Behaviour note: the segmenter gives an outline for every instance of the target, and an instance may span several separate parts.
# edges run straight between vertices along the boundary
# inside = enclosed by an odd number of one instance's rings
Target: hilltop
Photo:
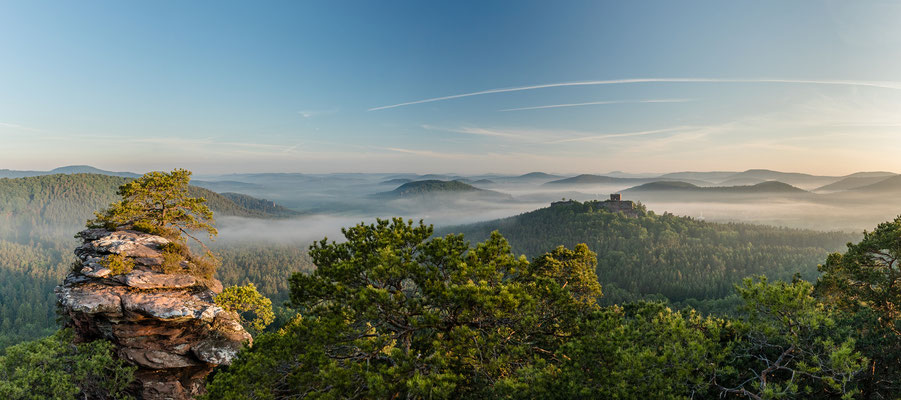
[[[435,180],[423,180],[410,182],[404,184],[391,191],[378,193],[374,195],[375,197],[388,198],[404,198],[422,196],[444,195],[451,194],[473,194],[484,197],[511,198],[506,194],[489,190],[481,189],[460,181],[454,180],[449,181]]]
[[[116,172],[103,170],[92,166],[84,165],[69,166],[59,167],[49,171],[36,171],[0,169],[0,178],[17,178],[38,176],[58,174],[81,174],[83,173],[125,177],[132,178],[136,178],[142,175],[130,172]]]
[[[709,193],[740,193],[744,194],[765,193],[808,193],[807,191],[782,182],[774,181],[769,181],[758,183],[753,185],[735,186],[700,187],[690,183],[678,181],[658,181],[645,184],[624,190],[624,192],[646,192],[669,191]]]
[[[560,185],[558,186],[569,185],[578,185],[601,184],[631,183],[644,182],[648,179],[638,178],[619,178],[599,175],[587,174],[582,174],[577,176],[568,178],[560,179],[548,182],[544,184],[545,186]]]
[[[817,276],[817,266],[830,252],[841,250],[845,243],[859,239],[859,235],[836,232],[823,232],[758,225],[729,223],[725,224],[707,222],[665,213],[661,215],[644,211],[632,216],[607,210],[602,201],[564,201],[549,207],[502,219],[441,229],[435,234],[462,233],[472,242],[484,240],[496,229],[509,241],[515,253],[535,257],[561,245],[571,247],[584,242],[598,255],[597,273],[605,294],[605,301],[612,303],[654,295],[661,295],[673,301],[720,298],[731,293],[733,284],[750,275],[765,274],[773,279],[790,279],[796,271],[808,280]]]

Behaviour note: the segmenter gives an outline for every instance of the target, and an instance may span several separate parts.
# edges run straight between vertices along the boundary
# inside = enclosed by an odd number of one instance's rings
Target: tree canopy
[[[128,182],[119,187],[117,193],[122,199],[112,204],[104,211],[95,213],[95,218],[88,221],[88,227],[113,229],[125,227],[163,236],[176,241],[184,235],[192,237],[190,232],[203,231],[212,239],[217,233],[214,227],[213,212],[204,204],[206,200],[201,197],[191,197],[188,192],[191,172],[183,169],[176,169],[169,173],[156,171],[145,174],[140,178]]]

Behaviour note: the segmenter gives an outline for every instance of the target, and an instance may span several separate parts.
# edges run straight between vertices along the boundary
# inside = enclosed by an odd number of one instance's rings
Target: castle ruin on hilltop
[[[639,210],[634,202],[630,200],[622,200],[622,195],[617,193],[615,194],[610,194],[610,199],[603,201],[591,202],[598,205],[599,205],[608,212],[621,212],[629,216],[639,216]],[[550,207],[565,206],[563,205],[579,204],[579,202],[572,200],[564,200],[562,201],[552,202]]]

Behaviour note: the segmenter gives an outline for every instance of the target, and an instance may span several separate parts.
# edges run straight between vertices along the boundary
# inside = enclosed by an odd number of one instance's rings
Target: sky
[[[1,1],[0,6],[0,168],[40,170],[76,164],[139,172],[185,167],[201,174],[244,172],[310,172],[524,173],[537,170],[556,173],[655,172],[764,168],[831,175],[878,170],[901,171],[901,2],[877,1],[428,1],[153,1]]]

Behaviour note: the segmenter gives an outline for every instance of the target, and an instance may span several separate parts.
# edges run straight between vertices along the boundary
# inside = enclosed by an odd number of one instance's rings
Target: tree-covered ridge
[[[242,208],[249,210],[258,211],[264,214],[274,216],[290,216],[299,215],[300,213],[279,205],[274,202],[264,199],[260,199],[244,194],[228,192],[220,193],[223,197],[227,198]]]
[[[93,174],[55,174],[21,178],[0,178],[0,239],[26,243],[33,239],[52,240],[71,237],[73,231],[91,217],[94,211],[101,209],[117,199],[116,189],[132,178]],[[204,198],[208,206],[219,216],[236,216],[262,218],[284,215],[271,213],[263,208],[250,208],[254,203],[250,201],[244,202],[240,205],[228,198],[206,189],[192,186],[188,189],[191,196]]]
[[[440,193],[454,193],[477,192],[488,194],[490,193],[499,194],[499,193],[478,188],[466,183],[456,180],[445,181],[432,179],[434,180],[423,180],[404,183],[392,191],[379,193],[375,196],[382,197],[409,197],[426,195]]]
[[[591,201],[582,203],[571,201],[504,219],[443,229],[440,233],[462,233],[472,240],[482,240],[496,229],[507,238],[515,251],[534,257],[560,245],[571,247],[583,242],[598,255],[597,278],[605,288],[607,302],[612,303],[658,293],[673,301],[720,298],[732,294],[732,286],[748,276],[764,274],[773,279],[790,279],[798,271],[805,279],[812,280],[817,276],[817,266],[831,252],[842,249],[846,243],[857,239],[860,235],[837,232],[823,232],[736,223],[712,223],[665,213],[661,215],[651,212],[635,217],[605,211],[601,202]]]

